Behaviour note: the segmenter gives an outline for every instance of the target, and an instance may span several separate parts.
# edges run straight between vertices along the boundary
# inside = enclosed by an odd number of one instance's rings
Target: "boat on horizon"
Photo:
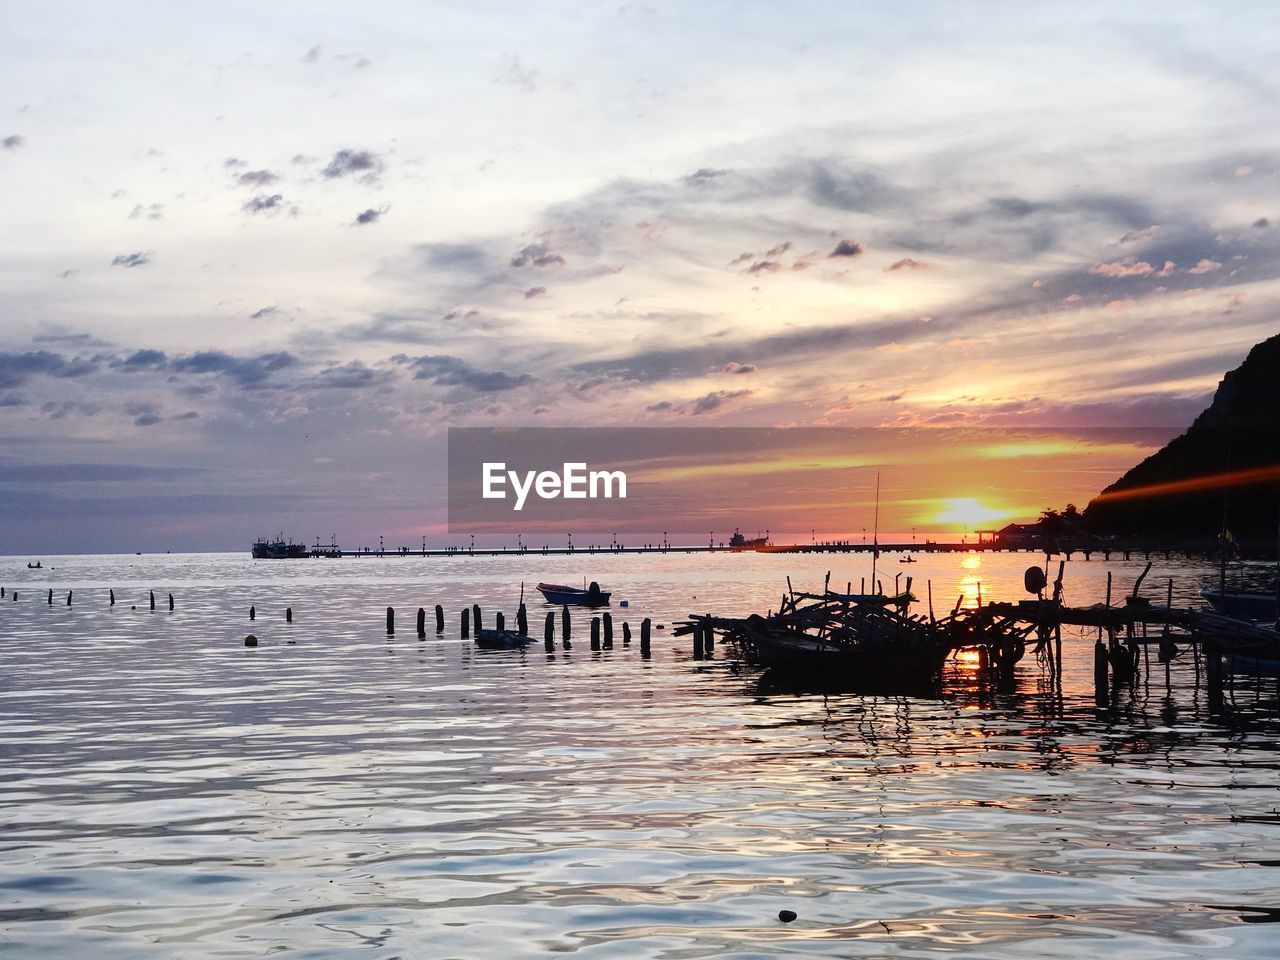
[[[735,550],[751,550],[758,549],[769,546],[769,539],[767,535],[763,537],[758,537],[749,539],[744,536],[737,527],[735,530],[728,543],[729,548]]]
[[[611,592],[601,590],[598,582],[592,581],[585,589],[566,585],[543,583],[538,583],[536,588],[543,596],[546,602],[561,606],[585,606],[589,607],[608,606],[610,602]]]
[[[27,566],[28,569],[42,569],[42,561],[37,561],[34,563],[28,561]]]
[[[295,543],[291,540],[286,541],[282,533],[274,540],[269,540],[265,537],[257,540],[252,545],[251,554],[254,559],[291,559],[308,557],[309,551],[305,543]]]

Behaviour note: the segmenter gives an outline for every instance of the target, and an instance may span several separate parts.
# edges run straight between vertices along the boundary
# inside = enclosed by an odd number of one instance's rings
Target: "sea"
[[[724,642],[702,661],[673,627],[691,612],[736,616],[776,609],[789,577],[796,590],[860,587],[873,562],[866,554],[673,553],[638,555],[379,557],[255,562],[244,553],[43,557],[38,571],[16,556],[0,559],[0,953],[6,958],[450,958],[1071,957],[1275,957],[1280,917],[1280,697],[1276,677],[1232,675],[1221,699],[1208,697],[1187,650],[1166,669],[1153,654],[1136,683],[1095,698],[1091,630],[1065,631],[1061,679],[1029,652],[1008,684],[994,683],[971,657],[948,663],[940,690],[911,696],[788,683],[739,661]],[[919,596],[918,610],[1025,597],[1022,572],[1039,558],[1025,553],[918,554],[917,564],[880,556],[875,578]],[[543,650],[540,581],[580,584],[587,579],[613,592],[614,648],[591,651],[586,611],[574,613],[572,649]],[[1130,593],[1147,562],[1094,557],[1065,564],[1065,600],[1081,606]],[[460,635],[460,611],[474,604],[513,623],[522,591],[537,644],[523,651],[480,649]],[[1153,601],[1195,606],[1218,572],[1202,563],[1159,555],[1140,588]],[[654,623],[651,655],[639,652],[639,622]],[[428,611],[425,640],[413,628],[418,607]],[[445,630],[435,632],[434,605],[445,609]],[[395,608],[397,632],[387,635],[386,607]],[[1267,583],[1269,570],[1231,571]],[[637,638],[621,643],[624,620]]]

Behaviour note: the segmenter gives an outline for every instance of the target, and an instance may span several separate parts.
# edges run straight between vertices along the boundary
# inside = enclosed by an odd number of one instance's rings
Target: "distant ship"
[[[728,543],[730,549],[750,550],[762,548],[769,545],[769,540],[767,536],[748,539],[736,528]]]
[[[290,540],[286,541],[281,533],[276,540],[261,538],[252,545],[252,558],[257,559],[282,559],[305,558],[309,556],[308,547],[303,543],[295,543]]]

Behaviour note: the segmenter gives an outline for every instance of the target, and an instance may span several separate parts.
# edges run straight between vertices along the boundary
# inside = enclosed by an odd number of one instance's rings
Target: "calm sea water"
[[[0,951],[7,957],[519,957],[552,954],[626,958],[822,956],[1080,957],[1274,956],[1280,907],[1280,725],[1276,681],[1239,677],[1218,709],[1194,689],[1192,663],[1175,662],[1168,690],[1162,667],[1103,707],[1092,699],[1091,637],[1067,635],[1061,694],[1028,656],[1012,690],[991,690],[969,662],[952,665],[938,699],[785,691],[726,657],[695,663],[669,626],[687,612],[738,614],[775,606],[786,579],[817,590],[827,569],[839,585],[867,574],[866,558],[675,554],[661,557],[380,559],[256,562],[233,554],[44,558],[45,570],[27,571],[24,559],[0,557]],[[581,615],[573,650],[480,651],[458,637],[458,611],[473,602],[513,617],[522,579],[579,582],[586,575],[615,590],[614,618],[660,623],[648,661],[634,645],[592,654]],[[935,606],[948,609],[960,594],[1016,599],[1029,554],[882,560],[882,571],[933,580]],[[1101,600],[1108,569],[1127,592],[1142,563],[1071,562],[1065,582],[1070,603]],[[1155,566],[1145,592],[1190,603],[1212,571],[1176,562]],[[416,640],[413,612],[441,602],[449,615],[445,634]],[[398,608],[401,633],[385,636],[385,606]],[[531,604],[531,631],[541,636],[542,605]]]

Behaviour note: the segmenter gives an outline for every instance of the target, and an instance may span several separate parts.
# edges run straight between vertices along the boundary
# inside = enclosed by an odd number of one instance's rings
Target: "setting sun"
[[[960,498],[949,498],[939,501],[942,508],[930,518],[937,523],[952,523],[961,524],[971,527],[1006,519],[1012,515],[1012,511],[999,509],[985,505],[975,498],[964,497]]]

